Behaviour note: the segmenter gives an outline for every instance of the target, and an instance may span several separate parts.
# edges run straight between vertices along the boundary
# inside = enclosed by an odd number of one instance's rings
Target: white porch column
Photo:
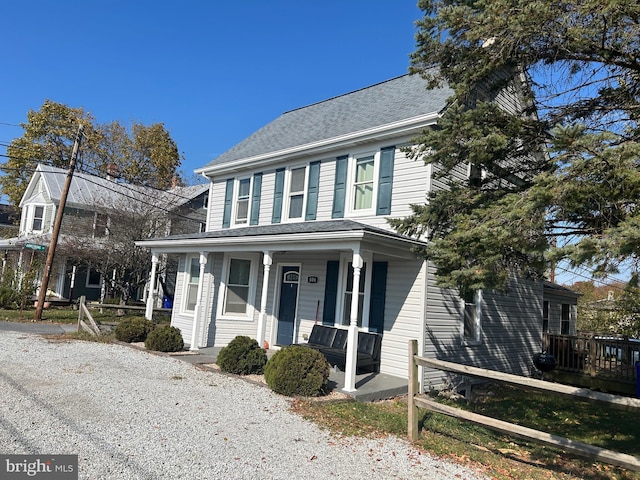
[[[354,250],[352,262],[353,270],[353,283],[351,303],[350,322],[348,329],[348,336],[346,352],[345,379],[344,391],[348,392],[352,392],[356,391],[355,384],[357,356],[358,327],[357,325],[359,302],[359,294],[360,276],[363,265],[363,259],[358,250]]]
[[[266,332],[266,326],[268,289],[270,272],[270,268],[272,264],[272,257],[270,251],[263,251],[263,278],[260,311],[258,321],[257,338],[258,344],[262,347],[264,347]]]
[[[199,252],[199,272],[198,285],[196,299],[196,303],[194,309],[194,315],[192,329],[190,351],[199,351],[200,335],[200,318],[202,311],[202,298],[203,296],[205,268],[207,263],[207,256],[206,252]]]
[[[158,262],[158,254],[152,251],[152,267],[149,282],[149,291],[146,303],[145,317],[149,320],[153,320],[152,319],[154,304],[156,284],[156,277]]]

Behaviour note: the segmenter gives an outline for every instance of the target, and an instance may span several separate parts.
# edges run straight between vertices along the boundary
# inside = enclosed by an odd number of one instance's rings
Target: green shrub
[[[20,293],[9,286],[0,286],[0,308],[5,309],[10,309],[17,308],[20,301]]]
[[[145,341],[145,347],[149,350],[164,352],[174,352],[181,351],[184,346],[183,338],[179,329],[171,326],[165,325],[156,328],[149,333]]]
[[[134,317],[125,319],[119,322],[114,331],[115,336],[117,340],[129,343],[145,341],[148,335],[153,329],[153,323],[142,317]]]
[[[324,356],[317,350],[303,346],[292,345],[278,351],[270,358],[265,367],[264,374],[265,381],[274,392],[287,396],[316,396],[326,393],[330,367]]]
[[[267,360],[266,352],[261,348],[256,340],[246,336],[237,336],[226,346],[221,349],[217,357],[216,362],[222,371],[230,373],[243,375],[254,374],[262,374]]]

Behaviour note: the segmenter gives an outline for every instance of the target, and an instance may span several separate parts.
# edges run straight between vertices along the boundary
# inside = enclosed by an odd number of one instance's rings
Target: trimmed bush
[[[145,341],[148,335],[153,329],[153,323],[143,317],[135,317],[122,320],[118,324],[114,329],[114,333],[117,340],[129,343],[136,342],[141,342]]]
[[[149,350],[164,352],[174,352],[181,351],[184,346],[183,338],[179,329],[168,325],[164,325],[156,328],[149,333],[145,341],[145,347]]]
[[[20,296],[19,292],[15,290],[8,286],[0,286],[0,308],[5,309],[12,309],[17,307],[20,301]]]
[[[274,392],[287,396],[318,396],[326,393],[330,368],[324,356],[317,350],[303,346],[293,345],[277,351],[270,359],[265,367],[264,374],[265,381]]]
[[[237,336],[225,347],[221,349],[217,357],[216,362],[222,371],[230,373],[243,375],[254,374],[262,374],[267,360],[266,352],[260,346],[256,340],[246,336]]]

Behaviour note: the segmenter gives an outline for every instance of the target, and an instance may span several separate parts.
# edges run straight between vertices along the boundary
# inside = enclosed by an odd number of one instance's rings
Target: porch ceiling
[[[425,243],[396,233],[350,220],[336,220],[289,223],[224,229],[200,233],[178,235],[136,242],[136,245],[146,247],[157,253],[187,253],[203,251],[210,252],[251,251],[311,251],[352,250],[356,249],[382,253],[391,256],[410,259],[415,257],[412,248],[425,246]]]

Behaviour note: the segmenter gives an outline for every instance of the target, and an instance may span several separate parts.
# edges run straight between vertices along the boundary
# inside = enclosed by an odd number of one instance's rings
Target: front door
[[[280,296],[278,313],[277,334],[277,345],[284,346],[290,345],[293,341],[296,313],[299,279],[299,266],[284,266],[281,273]]]

